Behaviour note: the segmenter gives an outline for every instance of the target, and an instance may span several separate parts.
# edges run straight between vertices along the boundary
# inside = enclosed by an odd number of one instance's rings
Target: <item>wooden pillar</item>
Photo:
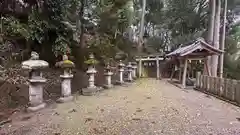
[[[203,64],[204,62],[203,69],[204,67],[203,71],[203,75],[207,75],[207,71],[206,64],[208,63],[207,59],[204,59]]]
[[[142,59],[140,57],[139,63],[139,67],[138,70],[139,68],[138,73],[140,79],[142,76]]]
[[[157,72],[156,71],[157,74],[157,79],[160,79],[160,75],[159,66],[160,68],[159,63],[159,56],[157,56],[156,59],[156,66],[157,70],[156,68]]]
[[[180,83],[182,79],[182,59],[179,59],[180,64],[179,67],[179,79],[178,79]]]
[[[163,75],[162,74],[162,69],[160,65],[159,70],[159,79],[161,80]]]
[[[177,68],[176,67],[177,67],[176,62],[177,64],[176,60],[177,61],[175,57],[174,60],[175,60],[173,65],[174,67],[172,67],[172,69],[170,78],[171,82],[175,74]]]
[[[200,86],[200,82],[201,72],[199,70],[196,75],[196,87],[199,88]]]
[[[184,60],[184,69],[182,79],[182,88],[186,88],[186,78],[187,72],[188,60],[186,57]]]
[[[209,67],[207,58],[205,58],[204,61],[204,75],[212,76],[211,75],[211,71]]]
[[[171,74],[170,79],[172,81],[175,71],[175,66],[177,65],[174,65],[174,69],[173,67]]]
[[[236,98],[236,102],[240,105],[240,81],[237,81],[236,91],[236,95],[235,93],[236,97],[234,98]]]

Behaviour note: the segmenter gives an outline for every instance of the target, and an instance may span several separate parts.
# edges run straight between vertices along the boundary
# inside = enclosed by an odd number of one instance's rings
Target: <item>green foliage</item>
[[[24,24],[20,23],[20,21],[14,17],[12,16],[7,17],[9,16],[5,17],[3,17],[3,34],[6,38],[7,36],[14,37],[20,36],[26,38],[24,39],[29,39],[30,35],[30,32],[29,34],[27,24]]]
[[[31,48],[37,48],[34,46],[39,46],[44,47],[44,44],[48,44],[49,46],[53,46],[53,52],[57,55],[66,53],[67,50],[69,54],[68,47],[73,36],[69,35],[73,33],[73,30],[68,28],[63,22],[68,19],[73,9],[76,9],[76,5],[80,2],[77,0],[51,0],[49,1],[43,1],[44,6],[32,5],[30,12],[26,14],[27,18],[17,18],[13,16],[9,15],[5,15],[3,19],[3,31],[4,37],[11,39],[14,37],[22,39],[25,39],[27,43],[31,43]]]
[[[157,50],[157,51],[164,47],[164,41],[163,37],[158,37],[154,36],[156,37],[150,37],[147,41],[147,43],[146,44],[150,47],[155,49],[153,50]]]
[[[116,52],[114,45],[111,42],[111,37],[109,37],[109,36],[105,34],[101,35],[97,34],[91,37],[91,38],[87,43],[87,51],[90,52],[94,53],[100,60],[104,61],[105,60],[109,60],[107,59],[113,58],[113,57]]]
[[[88,65],[93,65],[93,66],[98,64],[100,62],[94,58],[90,58],[87,60],[83,62]]]
[[[224,58],[224,73],[226,77],[236,79],[240,79],[240,48],[238,46],[238,41],[239,41],[237,37],[234,37],[238,35],[234,35],[230,36],[227,36],[226,41],[225,47],[226,46]]]
[[[127,58],[126,53],[122,52],[118,52],[115,56],[114,58],[116,61],[125,60]]]
[[[45,30],[46,30],[48,25],[47,21],[40,19],[40,16],[36,9],[33,9],[29,15],[28,18],[28,20],[23,20],[16,18],[13,16],[7,16],[3,18],[3,31],[5,36],[14,37],[18,37],[23,38],[27,41],[38,41],[36,42],[41,43],[44,41],[45,35]]]
[[[9,40],[16,40],[13,38],[24,39],[28,45],[27,49],[33,49],[37,48],[41,55],[41,51],[48,51],[56,56],[68,53],[71,53],[70,47],[85,44],[80,40],[86,40],[87,45],[83,45],[87,47],[87,52],[94,52],[99,60],[105,60],[111,57],[113,58],[118,49],[116,44],[120,39],[115,37],[123,37],[123,34],[129,26],[132,18],[132,0],[86,0],[50,0],[46,1],[41,1],[41,3],[33,3],[29,1],[23,1],[30,6],[26,8],[21,6],[21,11],[29,11],[20,13],[24,16],[23,17],[18,15],[19,10],[12,14],[3,14],[3,29],[1,29],[1,36]],[[92,39],[80,39],[81,33],[91,31],[88,29],[94,30],[94,33],[99,33],[95,35],[94,34]],[[92,35],[89,33],[85,35]],[[98,25],[93,25],[95,23]]]
[[[173,46],[171,47],[176,48],[180,46],[178,45],[180,45],[184,44],[183,45],[187,43],[188,42],[192,41],[200,37],[202,37],[204,32],[202,31],[198,31],[198,32],[187,34],[176,36],[172,39],[172,44]]]
[[[88,65],[95,65],[99,63],[100,62],[95,59],[88,59],[90,60],[86,60],[84,63]]]
[[[37,41],[39,44],[44,43],[42,42],[47,39],[45,39],[45,34],[48,28],[48,22],[44,20],[42,20],[40,15],[37,11],[33,9],[31,14],[29,15],[28,20],[28,26],[27,30],[28,28],[29,37],[25,38],[28,42],[29,40],[33,41]]]
[[[127,39],[125,34],[130,28],[130,24],[139,25],[141,6],[141,1],[131,0],[49,0],[47,1],[43,0],[41,4],[28,1],[23,1],[30,6],[26,8],[22,7],[21,11],[29,11],[27,12],[21,12],[22,16],[18,12],[9,14],[3,14],[2,18],[2,23],[1,36],[6,40],[24,39],[31,48],[40,48],[39,51],[48,51],[56,56],[71,53],[70,47],[85,50],[76,57],[78,60],[81,54],[94,53],[97,59],[89,59],[84,62],[87,64],[96,64],[98,61],[106,63],[113,58],[121,59],[132,58],[135,54],[135,49],[132,42]],[[174,49],[185,43],[204,35],[207,27],[208,17],[208,0],[168,0],[166,5],[160,0],[147,0],[145,22],[145,32],[149,37],[145,46],[147,50],[160,51],[165,47],[171,45]],[[226,42],[225,69],[229,76],[234,77],[234,72],[239,72],[239,53],[238,42],[240,38],[240,30],[239,26],[233,26],[229,31]],[[229,1],[229,9],[232,11],[238,11],[235,7],[237,0]],[[233,15],[228,13],[228,25],[233,21]]]
[[[145,20],[147,24],[149,22],[155,24],[155,25],[160,24],[164,22],[165,13],[163,9],[163,5],[162,1],[158,0],[147,0],[146,3],[147,1],[146,5],[146,9],[148,12],[146,14],[146,20]]]
[[[170,6],[167,12],[167,14],[168,18],[172,21],[168,21],[169,23],[169,29],[172,29],[172,35],[173,37],[186,34],[191,34],[196,32],[201,31],[205,28],[206,24],[207,14],[208,9],[207,8],[207,4],[208,4],[206,0],[186,0],[182,1],[174,0],[170,0],[169,3]]]
[[[71,51],[68,44],[70,42],[65,39],[67,38],[64,38],[64,37],[60,35],[61,36],[58,36],[55,42],[54,46],[53,50],[54,48],[53,52],[54,52],[56,56],[59,55],[70,54],[71,52]]]
[[[99,10],[103,12],[101,12],[99,13],[100,21],[100,32],[106,33],[112,35],[112,36],[116,34],[116,31],[123,33],[126,29],[127,28],[129,23],[129,19],[132,19],[130,14],[133,11],[129,10],[129,6],[127,5],[130,0],[120,0],[116,1],[112,0],[103,0],[102,4],[100,5]]]

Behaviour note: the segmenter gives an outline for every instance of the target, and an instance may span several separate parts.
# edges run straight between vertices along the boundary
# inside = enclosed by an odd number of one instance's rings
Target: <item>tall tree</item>
[[[143,49],[143,42],[144,28],[145,17],[146,5],[146,0],[142,0],[143,4],[142,5],[142,12],[140,26],[140,31],[138,45],[138,53],[141,53]]]
[[[216,0],[210,0],[209,3],[209,9],[210,13],[209,18],[208,31],[206,41],[207,39],[208,44],[213,45],[213,40],[214,30],[215,16],[216,4]],[[204,69],[210,71],[211,71],[210,65],[212,64],[211,57],[208,57],[208,62],[207,60],[208,66],[209,69]]]
[[[222,36],[221,40],[221,44],[220,49],[223,50],[225,49],[225,40],[226,32],[226,28],[227,18],[226,20],[227,16],[227,0],[225,0],[224,4],[224,8],[223,23]],[[224,53],[222,53],[220,57],[219,69],[220,75],[219,75],[222,79],[223,75],[223,71],[224,57]]]
[[[209,19],[208,31],[207,38],[206,37],[207,42],[211,45],[213,44],[214,27],[215,19],[216,2],[216,0],[210,0],[209,3],[210,7],[209,5],[210,8],[209,9],[210,12]]]
[[[221,6],[221,0],[217,0],[216,5],[215,21],[214,32],[214,36],[213,40],[214,38],[213,43],[214,47],[218,49],[219,47],[220,31],[220,22]],[[212,76],[216,76],[215,77],[217,76],[218,64],[218,57],[219,59],[218,55],[213,55],[212,58]]]
[[[129,0],[126,5],[127,14],[128,20],[128,37],[131,41],[133,37],[132,36],[132,29],[134,18],[134,1],[133,0]]]

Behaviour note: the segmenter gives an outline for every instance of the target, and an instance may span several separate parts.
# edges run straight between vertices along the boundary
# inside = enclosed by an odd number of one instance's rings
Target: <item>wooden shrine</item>
[[[207,57],[210,56],[215,55],[219,55],[224,52],[220,50],[216,48],[215,48],[207,43],[205,41],[203,38],[198,38],[192,42],[187,44],[186,43],[184,47],[181,47],[172,52],[166,55],[177,62],[175,63],[179,63],[180,72],[179,73],[179,81],[181,82],[182,88],[186,88],[186,77],[187,73],[188,61],[197,60],[203,61],[204,63],[204,74],[207,75],[211,76],[208,63],[207,62]],[[182,67],[183,69],[183,75],[182,72]]]
[[[163,55],[161,54],[151,54],[153,55],[148,55],[136,56],[136,60],[138,64],[138,73],[139,77],[143,77],[143,70],[144,62],[148,62],[148,64],[153,65],[154,65],[154,66],[156,70],[156,77],[157,79],[161,79],[160,66],[160,61],[163,61],[164,59]],[[152,63],[149,62],[154,62]]]

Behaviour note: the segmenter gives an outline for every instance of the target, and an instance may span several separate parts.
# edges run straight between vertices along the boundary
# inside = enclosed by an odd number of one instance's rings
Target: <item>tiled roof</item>
[[[223,53],[223,51],[216,48],[212,46],[205,42],[206,41],[202,38],[199,38],[192,43],[191,44],[184,47],[181,47],[172,52],[166,55],[169,56],[180,56],[180,57],[188,55],[197,50],[207,50],[209,53],[209,55],[213,54],[217,54],[218,55],[222,53]]]

